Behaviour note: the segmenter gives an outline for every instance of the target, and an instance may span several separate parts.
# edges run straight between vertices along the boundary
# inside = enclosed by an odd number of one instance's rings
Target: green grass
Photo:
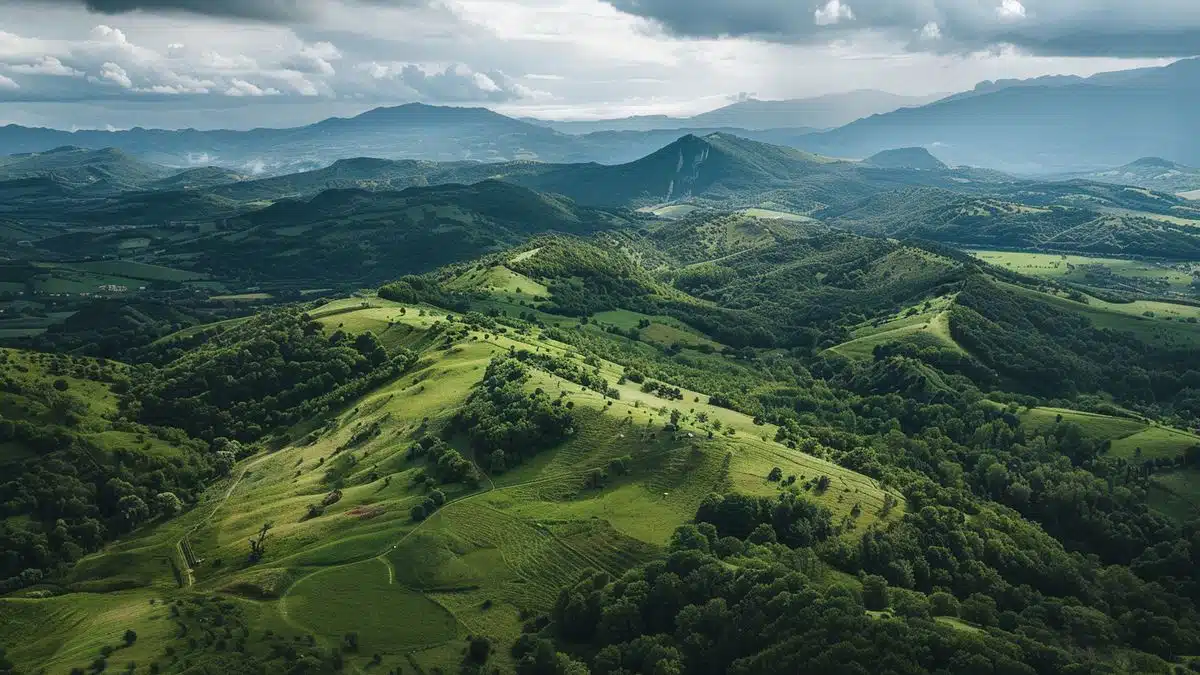
[[[537,297],[549,297],[549,289],[542,284],[503,265],[498,265],[492,267],[471,269],[448,283],[449,288],[462,291],[478,291],[527,300]]]
[[[107,619],[113,635],[156,619],[148,598],[222,592],[239,601],[258,628],[289,634],[314,634],[320,645],[337,646],[346,632],[359,633],[361,665],[378,651],[391,666],[456,667],[466,633],[487,634],[504,646],[520,635],[523,613],[550,610],[560,588],[588,567],[618,573],[658,555],[676,527],[691,520],[705,494],[732,490],[771,497],[780,489],[765,477],[776,466],[803,482],[828,474],[834,484],[821,494],[805,489],[804,496],[830,508],[839,519],[859,505],[856,531],[901,516],[902,507],[883,515],[884,491],[870,479],[771,441],[777,431],[740,413],[709,405],[701,392],[684,391],[684,401],[666,402],[630,383],[616,385],[623,367],[600,360],[599,371],[622,395],[616,402],[538,370],[528,384],[573,401],[578,430],[566,442],[503,474],[487,477],[478,490],[446,484],[447,504],[422,523],[412,522],[408,511],[425,496],[412,479],[422,465],[403,456],[413,440],[448,420],[480,381],[490,359],[511,349],[532,348],[579,360],[577,350],[536,335],[489,335],[477,330],[447,349],[425,338],[447,312],[408,307],[377,299],[350,298],[328,303],[312,313],[328,330],[376,331],[386,343],[392,333],[423,352],[418,367],[324,419],[311,420],[290,431],[291,438],[315,437],[243,462],[230,480],[213,486],[199,506],[171,522],[142,529],[81,562],[70,575],[75,588],[101,592],[66,594],[55,602]],[[55,644],[35,640],[13,655],[22,666],[84,664],[58,656],[81,639],[73,625],[46,620],[38,630]],[[323,478],[334,455],[350,453],[357,459],[339,501],[316,518],[305,518],[307,508],[330,491]],[[182,563],[175,544],[185,536],[201,563],[192,572],[196,586],[178,590],[170,562]],[[587,488],[586,473],[626,454],[632,458],[629,475],[610,475],[603,488]],[[266,559],[254,567],[246,566],[247,541],[264,522],[272,522]],[[137,648],[161,650],[171,637],[147,626]],[[114,448],[138,441],[105,429],[95,430],[97,443]],[[345,447],[357,430],[378,422],[383,432],[359,446]],[[675,435],[662,431],[672,407],[684,414],[683,430]],[[80,626],[89,635],[80,654],[96,650],[109,634]],[[606,315],[611,322],[636,325],[640,314]],[[115,411],[115,401],[96,394],[95,410]],[[511,671],[510,657],[500,649],[497,664]],[[683,327],[653,318],[657,325],[684,333]],[[170,453],[152,442],[148,452]],[[133,583],[134,591],[112,591]],[[11,634],[0,626],[0,640]]]
[[[211,296],[208,300],[217,301],[240,302],[257,302],[271,299],[273,297],[270,293],[257,292],[255,293],[249,293]]]
[[[1195,266],[1189,263],[1171,263],[1062,254],[1052,254],[1006,251],[972,250],[973,255],[991,264],[1029,276],[1085,285],[1093,285],[1096,281],[1088,276],[1091,270],[1100,269],[1121,279],[1144,279],[1155,280],[1166,284],[1166,290],[1182,293],[1189,293],[1192,280],[1191,270]]]
[[[101,276],[111,276],[148,281],[160,281],[183,282],[207,279],[208,275],[161,266],[131,261],[116,260],[74,263],[63,266],[73,269],[82,271]]]
[[[950,334],[948,309],[953,305],[954,295],[932,299],[927,306],[923,303],[902,310],[890,318],[868,322],[855,327],[851,332],[852,339],[829,349],[829,351],[854,359],[872,359],[875,346],[897,343],[913,344],[919,347],[929,346],[963,351]]]
[[[280,602],[283,615],[305,631],[335,637],[354,632],[359,634],[360,650],[366,653],[392,653],[416,646],[439,644],[458,637],[457,622],[452,614],[422,594],[390,581],[386,564],[375,558],[362,563],[319,571],[297,582]]]
[[[1190,448],[1200,446],[1200,437],[1186,432],[1159,426],[1153,426],[1141,431],[1114,441],[1110,451],[1111,455],[1128,459],[1147,459],[1174,458],[1180,456]]]
[[[1151,478],[1148,499],[1151,508],[1182,522],[1191,520],[1200,514],[1200,473],[1193,468],[1155,473]]]
[[[78,593],[45,599],[0,599],[0,633],[8,650],[8,656],[16,662],[55,673],[65,673],[75,667],[87,668],[99,656],[102,647],[120,647],[109,660],[115,665],[134,661],[144,664],[161,655],[161,644],[174,635],[175,626],[169,619],[163,595],[153,590],[138,590],[99,594]],[[136,631],[139,639],[132,647],[124,648],[122,636],[128,628]]]
[[[1176,348],[1200,347],[1200,324],[1185,322],[1186,318],[1200,320],[1200,307],[1163,302],[1142,300],[1125,303],[1111,303],[1086,295],[1086,303],[1001,282],[1003,288],[1032,297],[1056,307],[1088,318],[1096,327],[1129,333],[1138,339],[1154,345]]]
[[[1073,422],[1081,426],[1086,437],[1098,440],[1115,440],[1127,437],[1147,429],[1148,425],[1142,420],[1124,418],[1060,408],[1039,407],[1025,410],[1019,417],[1024,427],[1028,430],[1040,433],[1046,432],[1055,426],[1060,417],[1063,422]]]
[[[813,222],[812,218],[794,213],[763,208],[750,208],[740,211],[744,214],[753,217],[767,219],[785,220],[796,222]]]

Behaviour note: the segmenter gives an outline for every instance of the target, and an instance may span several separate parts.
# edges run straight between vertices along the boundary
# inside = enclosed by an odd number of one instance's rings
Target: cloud
[[[765,42],[794,45],[817,45],[871,36],[889,36],[916,51],[972,53],[1010,44],[1028,54],[1047,56],[1090,57],[1182,57],[1200,54],[1200,3],[1195,0],[946,0],[853,0],[853,8],[844,0],[819,0],[816,6],[800,0],[602,0],[619,11],[652,20],[675,36],[698,38],[742,37]],[[936,25],[938,39],[932,39],[932,29]]]
[[[19,63],[9,66],[10,72],[33,75],[43,75],[61,77],[82,77],[85,73],[65,65],[56,57],[44,55],[39,57],[33,63]]]
[[[99,79],[113,82],[125,89],[131,89],[133,85],[128,73],[120,66],[114,63],[108,62],[102,65]]]
[[[20,89],[20,85],[10,78],[0,74],[0,90],[15,90]]]
[[[848,4],[844,4],[838,0],[829,0],[824,6],[819,8],[814,11],[814,23],[819,26],[826,26],[836,24],[844,20],[851,21],[855,18],[852,9]]]
[[[376,81],[397,83],[421,99],[442,102],[506,102],[535,96],[535,92],[511,79],[500,71],[477,72],[462,64],[450,65],[441,69],[410,63],[392,63],[370,62],[359,64],[358,69]]]
[[[268,21],[281,21],[298,19],[312,15],[319,4],[318,0],[37,0],[40,5],[67,5],[82,6],[89,11],[104,14],[120,14],[138,11],[148,12],[187,13]]]
[[[999,17],[1004,20],[1017,20],[1026,18],[1026,9],[1022,3],[1018,0],[1002,0],[1000,6],[996,8],[996,12]]]
[[[942,36],[940,27],[937,22],[932,21],[925,24],[920,31],[920,37],[925,40],[936,40],[941,39]]]
[[[234,97],[254,97],[271,96],[280,95],[279,91],[273,88],[263,88],[250,82],[235,77],[231,82],[229,88],[225,90],[224,95]]]

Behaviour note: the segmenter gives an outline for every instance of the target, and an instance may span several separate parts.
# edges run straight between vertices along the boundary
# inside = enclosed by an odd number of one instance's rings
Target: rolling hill
[[[928,170],[943,170],[949,168],[924,148],[916,148],[901,148],[882,151],[862,161],[864,165],[880,168]]]
[[[31,179],[49,179],[64,187],[95,195],[148,188],[178,171],[145,162],[114,148],[91,150],[77,147],[65,146],[42,152],[7,157],[0,165],[0,181]]]
[[[1185,165],[1158,157],[1144,157],[1133,162],[1110,169],[1068,175],[1067,178],[1073,178],[1099,182],[1138,186],[1164,193],[1180,194],[1200,189],[1200,169]]]

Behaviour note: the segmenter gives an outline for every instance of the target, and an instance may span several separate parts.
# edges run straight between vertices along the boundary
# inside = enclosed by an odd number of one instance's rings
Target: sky
[[[1098,72],[1163,64],[1200,53],[1200,0],[0,0],[0,122],[63,128],[236,128],[292,126],[406,102],[485,106],[507,114],[557,119],[591,119],[639,114],[696,114],[748,96],[764,99],[798,98],[865,88],[916,95],[962,91],[984,80]]]

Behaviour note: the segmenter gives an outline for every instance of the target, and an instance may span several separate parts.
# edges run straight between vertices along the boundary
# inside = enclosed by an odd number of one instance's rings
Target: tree
[[[468,657],[470,661],[479,664],[485,664],[490,655],[492,647],[491,640],[484,636],[474,636],[470,638],[468,649]]]
[[[877,611],[885,610],[889,606],[888,595],[888,583],[883,577],[876,575],[867,575],[862,579],[863,587],[862,596],[865,609]]]
[[[59,378],[54,381],[53,386],[54,389],[60,392],[66,392],[69,388],[69,384],[66,379]]]
[[[957,617],[959,614],[959,604],[956,598],[949,593],[943,592],[938,592],[930,595],[931,613],[935,616]]]
[[[429,516],[423,504],[413,505],[410,511],[411,519],[415,522],[419,522],[424,520]]]
[[[129,629],[125,631],[123,636],[124,642],[127,647],[133,645],[137,641],[138,635],[133,629]]]
[[[265,542],[268,532],[274,525],[266,521],[260,529],[257,538],[249,540],[251,551],[249,558],[251,563],[255,563],[261,560],[265,554]]]
[[[161,492],[156,495],[155,500],[155,504],[158,512],[167,518],[172,517],[180,513],[183,508],[183,504],[179,497],[172,492]]]
[[[772,468],[767,477],[767,480],[771,482],[778,482],[782,479],[783,475],[783,470],[779,467]]]
[[[989,596],[979,593],[973,593],[961,604],[960,615],[963,619],[985,627],[995,625],[997,618],[997,602]]]

